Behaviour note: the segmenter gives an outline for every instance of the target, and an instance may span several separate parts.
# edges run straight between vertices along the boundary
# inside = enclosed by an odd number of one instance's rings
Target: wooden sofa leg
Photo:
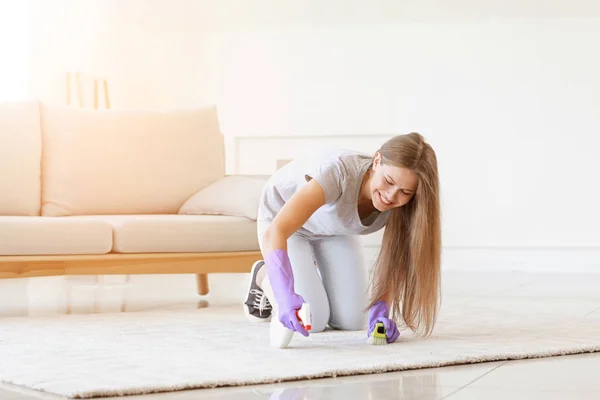
[[[209,293],[208,276],[205,272],[204,274],[196,274],[197,286],[198,294],[201,295],[206,295]]]

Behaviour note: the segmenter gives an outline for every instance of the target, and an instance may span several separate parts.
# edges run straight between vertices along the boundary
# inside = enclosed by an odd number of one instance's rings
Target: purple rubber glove
[[[399,337],[400,333],[394,321],[389,318],[389,306],[384,301],[379,301],[373,305],[369,311],[369,326],[367,334],[367,337],[369,337],[371,333],[375,328],[376,322],[382,322],[386,330],[387,342],[392,343],[396,341]]]
[[[305,336],[309,335],[308,331],[302,325],[298,319],[296,313],[302,306],[305,302],[303,298],[294,291],[294,279],[290,260],[287,251],[280,249],[276,249],[269,253],[265,258],[265,262],[270,283],[279,311],[278,319],[286,328],[300,333]]]

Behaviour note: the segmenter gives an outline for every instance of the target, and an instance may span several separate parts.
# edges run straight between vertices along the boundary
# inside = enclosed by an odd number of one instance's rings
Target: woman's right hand
[[[304,301],[301,296],[296,294],[297,300],[290,301],[289,306],[284,308],[280,307],[278,314],[278,319],[287,329],[298,332],[304,336],[308,337],[309,333],[298,318],[297,313],[300,309],[304,303]]]
[[[293,331],[297,331],[303,335],[308,337],[308,332],[299,320],[296,314],[300,309],[305,301],[299,294],[295,293],[294,286],[294,279],[290,260],[286,250],[278,249],[270,252],[265,259],[269,283],[277,304],[279,321],[287,328]]]

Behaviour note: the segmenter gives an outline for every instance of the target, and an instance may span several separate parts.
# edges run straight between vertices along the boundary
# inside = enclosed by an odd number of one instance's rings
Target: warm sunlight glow
[[[0,0],[0,52],[1,56],[0,71],[0,101],[8,101],[24,99],[29,97],[29,85],[31,37],[30,0]]]

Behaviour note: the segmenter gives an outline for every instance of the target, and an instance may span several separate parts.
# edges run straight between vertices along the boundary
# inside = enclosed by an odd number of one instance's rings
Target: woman
[[[368,338],[379,321],[384,324],[387,343],[395,342],[399,336],[399,324],[425,335],[431,334],[439,310],[441,241],[438,167],[435,152],[419,133],[396,136],[384,143],[374,156],[348,151],[330,151],[311,157],[294,160],[276,172],[268,181],[262,194],[258,215],[258,237],[264,261],[254,263],[244,309],[249,319],[261,321],[271,320],[271,345],[285,348],[296,331],[307,337],[308,333],[295,314],[305,302],[309,304],[312,317],[312,333],[323,331],[328,324],[332,329],[353,330],[367,329]],[[382,244],[370,278],[358,236],[373,233],[385,227]]]

